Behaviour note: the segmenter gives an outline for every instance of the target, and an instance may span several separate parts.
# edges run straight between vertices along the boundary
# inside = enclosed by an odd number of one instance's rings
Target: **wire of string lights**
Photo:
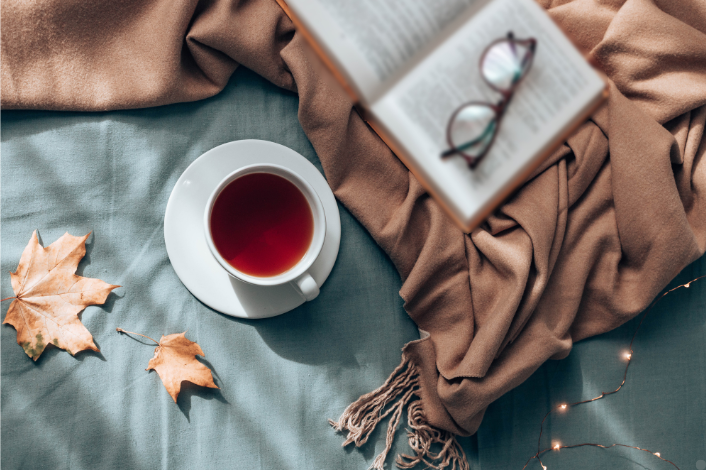
[[[609,445],[605,445],[597,443],[584,443],[565,445],[558,442],[554,443],[551,447],[541,449],[541,442],[545,420],[553,413],[558,412],[564,412],[572,407],[597,401],[620,391],[626,383],[628,371],[630,365],[633,358],[633,344],[638,333],[647,315],[660,300],[669,294],[681,288],[689,288],[691,284],[700,280],[706,278],[706,275],[702,275],[684,284],[679,285],[666,291],[655,299],[644,313],[634,332],[628,348],[624,355],[626,362],[623,378],[620,384],[615,390],[607,392],[602,392],[599,396],[586,400],[569,403],[563,403],[554,407],[547,412],[541,422],[536,454],[529,458],[522,469],[525,470],[533,460],[537,459],[543,470],[547,470],[547,466],[541,461],[541,456],[547,452],[573,448],[586,447],[596,447],[606,449],[620,447],[645,452],[650,454],[654,457],[670,464],[678,470],[680,470],[678,466],[673,462],[661,456],[661,453],[638,447],[619,443],[614,443]]]

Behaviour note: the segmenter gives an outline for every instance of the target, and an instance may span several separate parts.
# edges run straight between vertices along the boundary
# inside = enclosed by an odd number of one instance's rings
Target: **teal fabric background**
[[[104,113],[4,112],[2,118],[1,196],[2,200],[2,297],[13,296],[7,272],[14,270],[34,228],[46,246],[67,231],[76,236],[94,231],[78,273],[124,286],[112,293],[105,305],[88,307],[81,317],[102,352],[71,355],[50,347],[35,364],[16,343],[14,328],[2,326],[2,469],[190,469],[213,468],[256,469],[366,469],[384,445],[384,424],[361,450],[340,448],[343,438],[332,431],[325,419],[337,417],[350,402],[380,385],[399,362],[401,346],[419,336],[397,293],[402,283],[390,261],[356,220],[341,205],[342,237],[339,258],[318,299],[280,317],[254,321],[235,319],[215,312],[199,302],[184,288],[170,266],[163,241],[163,218],[167,199],[180,174],[198,156],[219,144],[238,139],[266,139],[291,147],[321,168],[314,151],[297,122],[297,96],[279,89],[251,72],[241,68],[221,95],[204,101],[150,109]],[[635,344],[635,357],[625,389],[618,395],[549,420],[544,441],[622,443],[649,448],[676,462],[683,469],[699,468],[706,455],[706,280],[666,298],[649,316]],[[633,321],[610,333],[579,343],[566,360],[548,362],[525,383],[491,405],[477,435],[460,439],[473,469],[520,469],[535,451],[539,422],[550,405],[583,399],[614,389],[622,378],[622,355],[637,323]],[[144,371],[155,347],[116,333],[116,326],[152,336],[182,332],[202,346],[220,391],[186,385],[175,405],[155,372]],[[543,458],[548,468],[594,469],[598,468],[663,469],[672,467],[638,451],[585,449],[556,452]],[[706,272],[705,257],[683,271],[675,282],[684,282]],[[408,450],[402,428],[392,453]],[[11,302],[2,303],[3,316]]]

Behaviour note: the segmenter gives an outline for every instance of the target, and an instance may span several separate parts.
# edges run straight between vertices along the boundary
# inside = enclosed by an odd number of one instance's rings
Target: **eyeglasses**
[[[457,154],[464,158],[470,168],[474,169],[488,152],[496,136],[500,121],[517,87],[531,67],[537,42],[535,38],[521,40],[515,39],[512,32],[508,32],[507,37],[493,41],[484,51],[480,59],[481,76],[489,86],[502,95],[502,99],[495,105],[486,102],[472,101],[461,105],[451,116],[447,130],[447,139],[450,149],[440,154],[443,159]]]

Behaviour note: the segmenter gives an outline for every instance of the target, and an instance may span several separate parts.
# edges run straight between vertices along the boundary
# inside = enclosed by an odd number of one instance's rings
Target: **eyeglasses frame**
[[[488,102],[478,101],[473,101],[465,102],[456,109],[449,120],[446,133],[447,141],[450,148],[441,154],[442,159],[448,158],[457,154],[461,156],[466,162],[471,170],[475,169],[480,162],[486,155],[492,146],[498,133],[501,120],[513,96],[516,89],[527,75],[533,63],[537,41],[536,39],[532,37],[525,39],[516,39],[512,31],[509,31],[506,37],[496,39],[485,48],[479,60],[479,66],[480,74],[485,83],[495,91],[502,95],[501,100],[495,105]],[[488,107],[494,111],[495,115],[494,121],[495,125],[492,138],[484,150],[480,155],[474,157],[466,154],[452,143],[451,134],[451,126],[460,111],[470,105],[478,105]],[[490,83],[482,72],[483,63],[486,56],[495,45],[508,40],[511,44],[527,45],[528,51],[525,57],[529,62],[521,77],[506,90],[501,89]],[[483,137],[483,135],[474,141],[464,144],[464,147],[468,145],[472,145]]]

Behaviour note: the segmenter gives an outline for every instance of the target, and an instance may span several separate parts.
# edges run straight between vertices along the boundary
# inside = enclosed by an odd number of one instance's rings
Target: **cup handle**
[[[320,291],[318,286],[315,280],[308,273],[304,273],[298,278],[291,282],[291,283],[299,295],[306,301],[310,301],[314,299],[318,296]]]

